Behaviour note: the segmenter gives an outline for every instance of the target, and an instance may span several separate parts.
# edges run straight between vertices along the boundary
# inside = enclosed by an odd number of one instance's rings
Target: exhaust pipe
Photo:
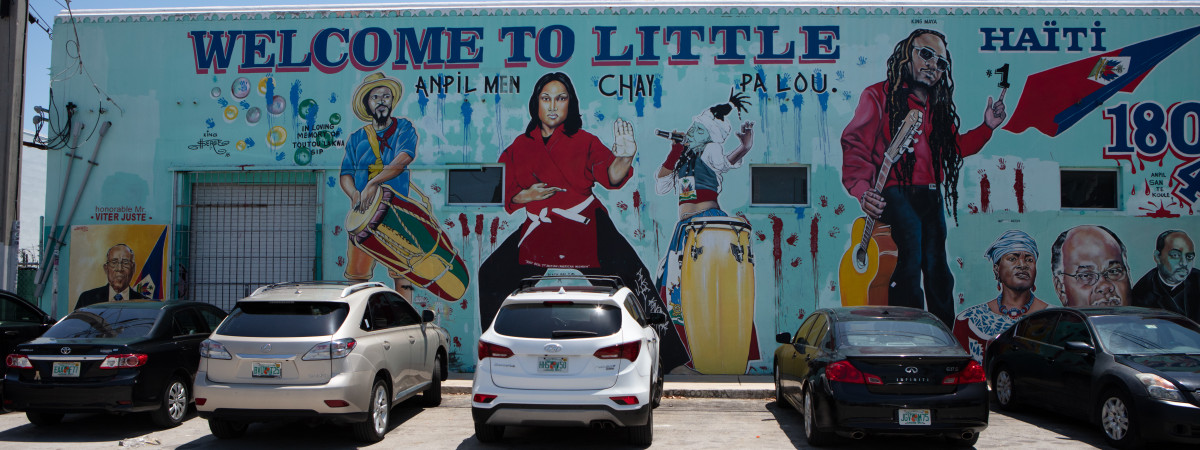
[[[971,439],[974,435],[973,431],[967,430],[966,430],[961,433],[961,439],[963,440],[967,440]]]
[[[860,430],[856,430],[856,431],[851,432],[850,436],[852,439],[859,440],[863,439],[865,437],[865,433],[864,432]]]
[[[615,429],[616,425],[612,421],[602,420],[598,420],[590,423],[590,427],[594,429],[604,430],[608,430]]]

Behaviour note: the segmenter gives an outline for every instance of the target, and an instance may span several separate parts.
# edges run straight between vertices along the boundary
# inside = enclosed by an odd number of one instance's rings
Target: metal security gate
[[[237,300],[248,295],[259,286],[278,282],[320,279],[321,196],[318,187],[320,172],[305,171],[261,172],[187,172],[181,174],[175,221],[175,255],[173,259],[176,297],[209,303],[229,311]]]

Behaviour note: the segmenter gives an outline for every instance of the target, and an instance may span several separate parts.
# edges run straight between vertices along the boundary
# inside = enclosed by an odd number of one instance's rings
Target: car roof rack
[[[270,290],[278,289],[297,286],[311,286],[315,285],[322,286],[349,286],[342,291],[342,298],[359,290],[371,287],[386,287],[383,283],[377,282],[358,282],[346,280],[316,280],[314,281],[294,281],[275,283],[259,287],[250,295],[252,297]]]
[[[612,293],[626,286],[621,277],[614,275],[543,275],[529,277],[522,279],[518,289],[513,293],[518,293],[531,290],[536,287],[541,281],[561,281],[566,280],[581,281],[579,280],[590,282],[593,286],[608,287]]]

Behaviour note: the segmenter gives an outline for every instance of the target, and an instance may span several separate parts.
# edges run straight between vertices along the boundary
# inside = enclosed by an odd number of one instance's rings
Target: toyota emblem
[[[554,343],[549,343],[544,346],[544,350],[548,353],[556,353],[561,352],[563,348],[560,344]]]
[[[69,347],[63,347],[60,349],[60,353],[64,355],[67,355],[71,353],[71,348]]]
[[[912,374],[916,374],[920,371],[917,367],[913,366],[909,366],[904,369],[905,373]]]
[[[268,343],[261,346],[261,350],[266,353],[272,352],[271,351],[271,345],[272,344]]]

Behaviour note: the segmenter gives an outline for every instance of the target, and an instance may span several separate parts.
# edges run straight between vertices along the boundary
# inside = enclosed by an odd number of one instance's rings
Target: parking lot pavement
[[[324,424],[282,423],[252,425],[244,439],[218,440],[210,434],[205,420],[192,415],[182,426],[168,430],[155,430],[144,415],[116,416],[93,414],[68,415],[60,426],[34,428],[21,413],[0,414],[0,449],[201,449],[320,448],[324,449],[359,448],[348,427]],[[667,398],[654,414],[655,430],[653,448],[729,449],[734,448],[790,449],[808,447],[803,436],[800,414],[765,399]],[[392,410],[391,428],[385,440],[367,448],[489,449],[493,448],[558,449],[566,446],[583,449],[628,448],[621,430],[595,430],[583,428],[510,428],[501,444],[483,445],[474,438],[468,395],[446,395],[441,407],[424,409],[411,400]],[[981,436],[977,449],[1019,448],[1023,450],[1095,448],[1104,444],[1097,428],[1086,423],[1045,412],[1034,411],[1010,415],[992,412],[989,427]],[[937,438],[867,438],[860,441],[844,441],[838,449],[903,449],[952,448]]]

